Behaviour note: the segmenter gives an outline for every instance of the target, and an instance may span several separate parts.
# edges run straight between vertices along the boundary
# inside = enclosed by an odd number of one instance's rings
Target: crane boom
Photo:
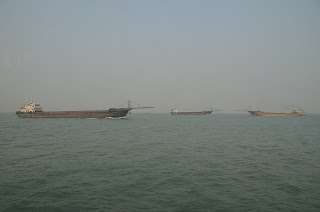
[[[131,109],[144,109],[153,108],[157,108],[152,106],[151,106],[148,106],[144,107],[131,107]]]
[[[139,107],[141,106],[136,107],[132,107],[131,105],[131,101],[129,99],[128,104],[128,108],[132,109],[130,110],[135,109],[146,109],[151,108],[155,108],[157,107],[149,106],[145,106]]]

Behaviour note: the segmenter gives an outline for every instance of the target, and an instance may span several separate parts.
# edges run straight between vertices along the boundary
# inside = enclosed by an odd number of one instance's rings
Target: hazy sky
[[[202,0],[121,1],[39,0],[0,0],[0,112],[12,112],[18,110],[21,104],[28,103],[31,96],[42,105],[45,110],[102,109],[119,105],[130,99],[137,104],[156,106],[153,112],[169,112],[173,108],[188,111],[204,110],[213,107],[229,112],[251,106],[255,109],[278,112],[290,112],[290,105],[299,105],[308,113],[320,113],[320,1],[312,0],[267,0],[263,1],[235,0],[208,1]]]

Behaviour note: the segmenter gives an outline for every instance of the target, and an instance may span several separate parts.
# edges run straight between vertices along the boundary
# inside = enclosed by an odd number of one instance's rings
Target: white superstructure
[[[43,112],[42,108],[39,103],[36,103],[32,102],[32,97],[31,99],[31,103],[27,105],[23,105],[25,106],[20,107],[20,112],[24,113],[35,112]]]
[[[292,113],[295,114],[297,114],[302,116],[306,116],[306,114],[303,110],[299,109],[296,109],[295,111],[294,109]]]
[[[178,109],[174,109],[170,112],[175,113],[179,113],[179,110]]]

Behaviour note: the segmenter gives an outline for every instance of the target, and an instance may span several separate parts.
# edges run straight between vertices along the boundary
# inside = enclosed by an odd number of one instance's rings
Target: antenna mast
[[[132,109],[131,102],[129,99],[128,104],[128,108],[131,109]]]

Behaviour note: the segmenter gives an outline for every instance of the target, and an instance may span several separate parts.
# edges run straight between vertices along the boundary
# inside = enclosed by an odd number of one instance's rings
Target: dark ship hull
[[[17,116],[23,118],[96,118],[100,119],[112,117],[110,118],[121,118],[126,116],[131,109],[132,108],[111,108],[108,110],[101,110],[81,111],[64,111],[44,112],[27,112],[25,113],[20,111],[16,112]]]
[[[172,115],[209,115],[213,112],[211,111],[204,111],[200,112],[171,112]]]

